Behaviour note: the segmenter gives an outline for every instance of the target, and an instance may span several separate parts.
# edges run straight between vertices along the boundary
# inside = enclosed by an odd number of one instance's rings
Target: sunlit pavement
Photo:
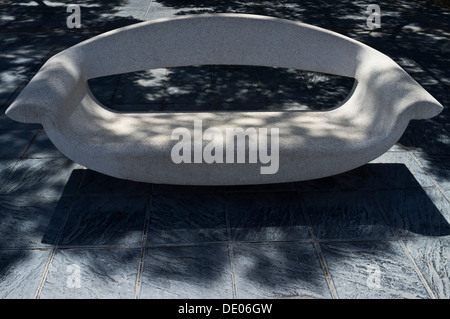
[[[362,1],[193,1],[125,1],[121,0],[95,1],[3,1],[0,7],[0,298],[389,298],[450,299],[450,291],[450,103],[450,9],[423,1],[376,1],[381,10],[380,28],[370,29],[367,24],[366,2]],[[434,119],[411,122],[399,142],[387,153],[367,165],[343,174],[315,181],[270,185],[222,187],[189,187],[131,182],[102,175],[70,161],[53,146],[40,125],[16,123],[5,116],[4,111],[48,58],[67,47],[109,30],[146,20],[183,15],[221,12],[250,13],[301,21],[338,32],[367,44],[388,55],[444,105],[444,111]],[[117,111],[324,110],[342,102],[353,87],[353,79],[295,70],[252,66],[193,66],[143,71],[90,80],[91,90],[104,105]],[[81,28],[67,28],[67,5],[76,3],[80,6]]]

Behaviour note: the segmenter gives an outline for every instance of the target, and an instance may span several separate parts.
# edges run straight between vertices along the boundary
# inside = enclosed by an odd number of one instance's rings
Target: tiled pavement
[[[0,1],[0,298],[388,298],[450,298],[450,143],[449,98],[450,76],[450,10],[424,1],[377,1],[382,11],[381,28],[370,31],[366,26],[366,1],[190,1],[152,0],[68,1]],[[187,187],[137,183],[111,178],[86,169],[71,161],[55,149],[40,126],[16,123],[4,117],[4,111],[46,59],[64,48],[102,32],[139,21],[185,14],[235,12],[260,14],[302,21],[339,32],[368,44],[393,58],[445,106],[443,113],[431,120],[411,122],[401,140],[387,153],[365,166],[340,175],[315,181],[272,185],[221,187]],[[209,110],[325,109],[343,101],[354,80],[300,71],[252,66],[194,66],[144,71],[91,80],[91,89],[105,105],[113,109],[146,111]],[[67,29],[67,3],[78,3],[81,7],[82,28]]]

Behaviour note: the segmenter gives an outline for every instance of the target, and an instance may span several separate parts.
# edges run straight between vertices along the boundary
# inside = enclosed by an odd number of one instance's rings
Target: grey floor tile
[[[5,299],[33,299],[39,285],[44,273],[45,267],[50,255],[50,250],[11,250],[9,251],[0,251],[0,298]]]
[[[24,158],[61,158],[65,158],[66,156],[60,152],[48,137],[44,131],[40,131],[37,135],[33,142],[25,154]]]
[[[380,191],[375,193],[376,202],[378,202],[397,235],[402,236],[446,236],[450,235],[450,205],[439,190],[435,189],[426,190],[418,189],[414,190],[400,190]]]
[[[133,195],[149,195],[151,191],[151,184],[137,182],[116,178],[93,171],[94,170],[86,169],[83,179],[78,190],[78,194],[85,195],[126,195],[124,196]]]
[[[0,158],[5,158],[18,159],[25,153],[32,141],[37,132],[33,130],[10,130],[4,131],[0,134]]]
[[[89,83],[90,89],[96,100],[102,105],[107,107],[111,107],[114,95],[116,88],[116,86],[112,84],[111,85],[101,84],[103,85],[96,84],[100,82],[99,78],[94,80],[98,80],[97,81],[93,83]]]
[[[195,194],[194,196],[190,194],[157,195],[153,195],[150,212],[150,220],[147,237],[147,244],[208,242],[225,241],[228,239],[227,234],[227,228],[225,216],[225,200],[223,195],[210,193]]]
[[[72,205],[70,213],[63,230],[59,244],[64,245],[77,246],[128,245],[137,246],[141,244],[144,226],[144,223],[148,199],[142,196],[103,196],[99,197],[89,196],[77,196]]]
[[[314,72],[302,72],[302,76],[308,88],[310,94],[313,98],[315,102],[315,110],[321,110],[332,109],[341,104],[346,98],[352,90],[355,80],[351,78]]]
[[[133,104],[129,103],[125,104],[121,104],[119,103],[108,106],[109,109],[117,112],[132,113],[143,112],[148,113],[153,112],[157,112],[162,110],[163,103],[161,102],[157,102],[159,103],[151,103]]]
[[[226,191],[227,187],[225,186],[210,186],[188,185],[182,185],[160,184],[152,184],[152,194],[165,194],[169,193],[178,194],[192,194],[194,197],[198,193],[214,193],[221,194]]]
[[[47,158],[43,159],[23,159],[17,164],[14,171],[10,176],[8,180],[0,191],[1,194],[12,195],[24,195],[31,196],[35,195],[52,196],[71,195],[75,193],[82,176],[83,170],[78,169],[80,166],[65,158]]]
[[[195,86],[191,85],[177,86],[172,86],[167,87],[165,98],[165,110],[169,111],[197,111],[210,110],[216,99],[216,95],[213,89],[208,84],[203,87]]]
[[[177,11],[177,9],[171,6],[166,6],[162,3],[159,2],[161,1],[152,1],[152,2],[149,9],[147,14],[145,17],[146,20],[150,20],[164,18],[171,17],[175,15]]]
[[[166,83],[166,76],[167,70],[163,68],[153,69],[143,71],[126,73],[121,75],[119,84],[111,101],[113,105],[120,104],[130,104],[134,105],[149,104],[160,104],[163,102]]]
[[[17,122],[9,118],[5,115],[1,113],[4,112],[0,110],[0,128],[0,132],[4,130],[6,131],[13,130],[31,130],[35,131],[43,129],[41,124],[35,124],[23,123]],[[0,108],[1,110],[1,105]]]
[[[395,241],[378,242],[372,241],[366,242],[348,242],[322,243],[321,248],[332,280],[336,289],[339,298],[346,299],[428,299],[430,296],[415,270],[413,265],[401,247],[399,243]]]
[[[236,292],[237,298],[267,298],[290,297],[317,298],[331,298],[330,290],[327,283],[326,279],[315,249],[312,243],[272,243],[268,244],[241,244],[233,246],[233,254],[236,283]]]
[[[450,156],[437,156],[429,155],[425,153],[415,152],[414,156],[418,159],[426,173],[441,187],[445,189],[450,189]]]
[[[259,87],[266,99],[270,110],[301,110],[306,111],[317,110],[317,104],[314,98],[311,94],[302,76],[301,71],[292,69],[263,67],[256,69],[259,81]]]
[[[231,193],[238,192],[273,192],[282,191],[280,192],[287,191],[294,191],[296,190],[299,183],[293,182],[289,182],[285,183],[266,184],[244,185],[233,185],[227,186],[227,191]]]
[[[124,17],[131,18],[137,20],[143,21],[145,16],[145,11],[134,8],[122,8],[115,14],[115,18],[126,18]]]
[[[157,86],[142,86],[132,83],[127,83],[119,86],[112,100],[112,105],[120,104],[129,105],[127,104],[136,105],[151,104],[149,105],[159,104],[159,105],[163,103],[164,93],[165,88],[161,85]]]
[[[308,225],[304,219],[297,192],[265,192],[247,193],[230,193],[228,196],[228,212],[231,230],[232,241],[289,241],[306,239],[311,237]]]
[[[374,201],[373,202],[369,192],[327,192],[321,193],[318,192],[314,193],[303,193],[302,197],[307,213],[315,234],[320,239],[368,239],[392,237],[393,235],[388,224],[383,217]]]
[[[163,299],[167,298],[174,299],[182,298],[183,299],[195,298],[206,299],[226,299],[233,298],[233,281],[229,254],[227,245],[209,245],[187,247],[189,246],[147,248],[142,275],[141,284],[140,298]]]
[[[448,258],[450,255],[450,238],[426,238],[428,239],[414,240],[409,240],[405,241],[406,248],[411,255],[420,271],[437,299],[450,299],[450,264]]]
[[[45,299],[107,299],[111,298],[116,299],[133,299],[135,296],[135,286],[139,261],[140,249],[113,249],[61,250],[61,249],[56,252],[48,271],[47,277],[38,298]]]
[[[0,196],[0,220],[2,221],[0,225],[0,248],[47,248],[51,245],[56,244],[56,237],[63,224],[64,218],[67,214],[70,202],[70,198],[66,197],[18,197]]]
[[[408,185],[414,186],[414,178],[417,182],[419,187],[434,187],[434,184],[424,171],[418,164],[412,156],[412,155],[407,152],[387,152],[369,163],[390,164],[401,164],[406,166],[412,175],[413,176],[409,176],[395,166],[393,165],[387,165],[384,167],[377,167],[378,171],[374,173],[378,179],[384,183],[386,188],[407,188]]]
[[[7,181],[7,180],[14,170],[15,165],[18,163],[18,160],[12,159],[0,159],[0,195],[2,192],[2,187]]]
[[[381,186],[372,172],[371,167],[378,164],[367,164],[352,170],[333,176],[312,180],[298,182],[297,187],[299,191],[327,191],[366,190],[377,189]]]

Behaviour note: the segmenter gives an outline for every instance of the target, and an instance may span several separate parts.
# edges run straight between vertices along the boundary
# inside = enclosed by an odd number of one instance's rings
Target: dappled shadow
[[[308,287],[323,285],[325,281],[320,264],[316,262],[309,229],[313,230],[318,239],[325,241],[406,238],[417,236],[446,237],[450,234],[448,223],[429,195],[430,190],[424,191],[404,165],[371,164],[349,172],[320,180],[282,185],[266,185],[235,187],[196,187],[168,186],[165,193],[152,192],[156,202],[149,203],[150,186],[103,176],[95,172],[77,170],[67,179],[66,172],[72,165],[60,160],[61,178],[46,180],[41,170],[56,169],[53,161],[28,160],[18,165],[2,189],[0,217],[2,226],[0,248],[52,248],[57,243],[63,248],[140,247],[148,209],[148,225],[147,252],[149,281],[154,274],[163,282],[170,279],[187,283],[220,282],[221,270],[228,270],[230,265],[228,243],[232,243],[238,261],[250,266],[240,276],[261,287],[279,287],[281,277],[288,281],[309,283]],[[450,155],[449,96],[450,71],[446,65],[448,53],[447,37],[442,35],[449,30],[449,20],[444,18],[441,9],[426,2],[384,1],[379,4],[382,9],[382,29],[370,31],[365,26],[365,5],[349,1],[334,3],[319,1],[244,2],[238,1],[179,1],[153,1],[177,9],[176,15],[219,12],[236,12],[260,14],[301,21],[336,31],[368,44],[390,56],[444,105],[444,112],[431,120],[411,122],[400,141],[407,148],[424,152],[440,177],[447,180],[450,176],[445,156]],[[334,106],[345,97],[352,84],[348,79],[293,70],[260,67],[202,66],[167,69],[163,72],[139,72],[99,79],[91,82],[94,93],[105,105],[119,111],[180,111],[188,108],[192,111],[295,109],[323,109]],[[82,30],[65,30],[66,5],[46,5],[41,1],[34,1],[36,7],[18,5],[0,6],[0,37],[6,41],[0,66],[8,97],[0,109],[4,112],[13,95],[24,86],[47,58],[63,49],[102,32],[141,21],[134,18],[116,17],[112,14],[120,7],[121,1],[78,1],[84,13]],[[4,278],[32,250],[8,251],[0,264],[0,278]],[[102,180],[108,188],[107,192],[98,184],[86,189],[72,202],[75,191],[81,180],[80,174],[92,180]],[[86,262],[96,269],[105,269],[102,260],[91,254]],[[297,267],[297,257],[302,253],[311,267]],[[264,277],[280,265],[285,271],[282,276]],[[35,199],[48,191],[59,202]],[[10,145],[23,149],[23,141],[19,135]],[[18,200],[7,196],[32,194],[34,198]],[[136,259],[128,255],[122,259],[124,264],[135,263]],[[297,243],[297,248],[289,249],[282,241]],[[183,248],[201,245],[209,246],[207,250]],[[278,294],[296,295],[288,288]],[[19,184],[34,175],[27,187]],[[22,133],[6,134],[4,139],[8,139]],[[266,242],[270,242],[270,249],[263,251]],[[311,295],[316,297],[325,296],[313,291]],[[159,258],[154,258],[154,250],[159,250]],[[223,248],[217,253],[214,244]],[[303,201],[296,200],[299,192]]]
[[[328,298],[325,278],[312,244],[311,229],[319,241],[355,243],[356,248],[361,241],[382,241],[396,238],[435,237],[450,236],[450,226],[436,205],[403,164],[367,164],[361,168],[320,180],[286,184],[225,187],[193,187],[154,185],[151,200],[146,185],[108,177],[88,170],[74,170],[76,181],[80,173],[89,174],[88,183],[81,183],[80,190],[84,189],[71,204],[70,209],[55,209],[46,228],[42,229],[42,244],[53,245],[57,242],[59,248],[88,248],[140,247],[147,213],[146,252],[146,266],[141,290],[146,297],[172,296],[174,287],[192,286],[193,294],[208,298],[201,290],[219,283],[221,288],[215,287],[217,293],[227,287],[223,277],[231,274],[227,244],[231,243],[235,254],[234,260],[238,286],[247,283],[242,292],[256,297],[276,292],[277,296],[297,295]],[[84,259],[79,261],[95,269],[104,269],[102,262],[95,259]],[[101,193],[101,182],[94,185],[96,178],[109,181],[107,187],[113,190],[111,194]],[[71,187],[69,193],[62,196],[63,202],[56,207],[65,207],[65,200],[72,195]],[[123,263],[137,263],[136,258],[128,256]],[[114,270],[108,269],[108,276],[114,276]],[[174,282],[172,289],[163,282]],[[92,195],[87,191],[97,189]],[[149,292],[145,287],[153,287]]]

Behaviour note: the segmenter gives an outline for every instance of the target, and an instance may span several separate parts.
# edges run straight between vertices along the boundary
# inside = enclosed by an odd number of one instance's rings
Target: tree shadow
[[[192,285],[191,289],[207,289],[216,283],[223,283],[223,276],[230,273],[230,263],[237,269],[236,275],[244,294],[264,296],[269,291],[276,292],[277,296],[302,294],[306,296],[328,298],[325,278],[312,244],[311,229],[320,242],[355,242],[355,248],[362,242],[391,240],[395,238],[442,237],[450,235],[450,225],[437,206],[435,190],[425,191],[404,164],[367,164],[361,168],[320,180],[293,183],[230,187],[191,187],[168,185],[153,185],[152,195],[144,195],[148,190],[145,185],[108,177],[88,170],[83,172],[92,175],[90,181],[108,179],[108,188],[118,190],[116,194],[79,194],[72,203],[69,215],[67,210],[55,210],[42,238],[42,244],[53,245],[59,240],[58,248],[82,249],[87,248],[140,247],[147,212],[148,222],[145,247],[148,267],[143,270],[145,279],[141,288],[148,297],[147,286],[160,289],[161,296],[174,293],[177,286]],[[102,269],[101,261],[87,260],[94,269]],[[306,290],[292,290],[292,283],[296,283]],[[234,261],[229,260],[229,248],[236,254]],[[166,282],[173,282],[173,287],[166,286]],[[209,298],[198,291],[200,297]],[[137,262],[132,257],[127,262]],[[253,291],[257,286],[261,293]],[[74,174],[83,173],[75,169]]]
[[[106,179],[93,171],[74,171],[55,209],[34,201],[3,210],[2,223],[12,216],[11,211],[22,212],[22,207],[33,205],[43,208],[47,217],[39,220],[29,219],[29,228],[20,231],[43,233],[42,242],[26,244],[43,249],[57,245],[74,248],[123,246],[139,247],[149,208],[148,258],[152,257],[151,248],[164,250],[162,261],[180,260],[184,262],[178,280],[189,282],[193,275],[197,281],[218,281],[217,268],[227,269],[230,263],[229,254],[207,254],[211,251],[194,250],[204,257],[200,263],[188,258],[181,259],[177,245],[196,246],[206,245],[226,247],[230,240],[235,247],[270,242],[271,248],[266,254],[255,254],[248,276],[256,284],[260,275],[278,266],[277,259],[285,260],[289,269],[284,274],[286,279],[315,283],[323,282],[321,265],[301,273],[301,268],[289,268],[292,254],[282,242],[311,243],[311,228],[323,240],[362,240],[395,236],[411,237],[418,236],[440,237],[450,235],[449,224],[440,211],[403,164],[369,164],[353,171],[320,180],[279,185],[211,188],[153,185],[153,190],[167,188],[165,193],[153,192],[151,196],[160,200],[149,204],[148,186],[112,178],[107,180],[107,185],[121,194],[87,194],[74,198],[73,185],[80,183],[80,175],[92,174],[94,179]],[[349,1],[334,3],[323,1],[244,2],[240,1],[164,1],[154,2],[177,9],[177,15],[219,12],[235,12],[259,14],[301,21],[339,32],[361,41],[390,56],[444,105],[444,111],[432,120],[411,122],[400,141],[407,148],[429,154],[431,164],[443,179],[448,179],[450,174],[442,160],[436,160],[435,155],[449,156],[450,152],[449,101],[448,91],[450,75],[447,63],[448,47],[441,33],[449,29],[449,21],[442,17],[442,9],[427,2],[384,1],[379,4],[382,9],[382,29],[369,31],[365,25],[364,5]],[[123,111],[180,111],[187,107],[194,111],[228,110],[311,109],[319,110],[334,106],[344,99],[353,83],[345,78],[269,67],[199,66],[169,69],[162,73],[145,71],[92,80],[90,84],[96,95],[106,106]],[[78,1],[84,13],[82,22],[87,28],[65,30],[66,5],[52,6],[35,0],[36,7],[16,4],[1,7],[0,37],[7,39],[9,56],[0,62],[2,74],[15,70],[14,76],[2,80],[10,90],[1,110],[5,110],[12,97],[26,84],[47,58],[65,48],[100,33],[141,21],[133,18],[112,17],[123,1],[97,1],[94,7],[90,1]],[[0,277],[8,272],[29,251],[20,250],[1,263]],[[354,203],[346,197],[360,190],[369,204]],[[1,248],[11,248],[10,239],[5,236]],[[138,92],[133,101],[127,101],[127,92]],[[89,261],[96,268],[102,268],[101,261],[93,259]],[[261,286],[275,287],[276,282],[269,280]],[[161,271],[160,276],[170,280],[171,273]],[[298,192],[303,196],[303,206],[297,199]],[[9,230],[12,237],[19,235]],[[207,267],[212,262],[218,267]],[[161,270],[165,264],[156,264]]]

